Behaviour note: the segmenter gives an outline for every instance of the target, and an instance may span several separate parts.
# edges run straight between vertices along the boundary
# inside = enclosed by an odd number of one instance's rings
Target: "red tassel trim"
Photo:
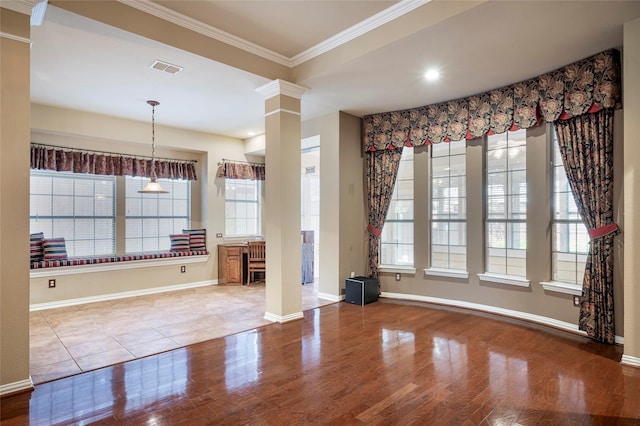
[[[382,231],[379,229],[370,224],[368,226],[369,233],[370,232],[375,235],[379,237],[381,235]]]
[[[596,239],[605,236],[614,232],[618,230],[619,229],[618,225],[614,223],[615,224],[611,224],[588,230],[588,234],[591,239]]]

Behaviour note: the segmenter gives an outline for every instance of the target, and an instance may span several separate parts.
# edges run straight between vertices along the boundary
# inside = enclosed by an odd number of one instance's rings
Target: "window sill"
[[[424,274],[428,276],[434,276],[455,278],[468,279],[469,275],[467,271],[439,268],[429,268],[424,270]]]
[[[483,281],[497,283],[511,285],[523,287],[530,287],[530,281],[524,278],[516,276],[497,274],[486,273],[482,274],[478,274],[480,281]]]
[[[582,286],[563,282],[553,281],[548,282],[539,282],[545,290],[555,292],[573,295],[578,296],[582,296]]]
[[[30,278],[36,278],[57,276],[110,271],[131,269],[147,267],[152,267],[189,264],[194,263],[203,263],[209,261],[210,255],[195,255],[193,256],[188,256],[169,258],[149,259],[125,261],[109,263],[66,266],[37,269],[30,271]]]
[[[415,274],[416,272],[416,268],[414,267],[409,266],[387,265],[379,265],[378,270],[378,272],[385,273],[400,273]]]

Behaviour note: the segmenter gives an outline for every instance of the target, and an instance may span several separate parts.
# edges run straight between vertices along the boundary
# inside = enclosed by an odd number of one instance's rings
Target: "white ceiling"
[[[302,98],[302,121],[340,110],[359,116],[372,113],[420,106],[474,94],[533,77],[609,48],[622,46],[622,23],[640,17],[640,1],[467,1],[472,7],[443,20],[362,51],[295,82],[309,88]],[[147,99],[161,101],[156,110],[156,123],[246,139],[249,131],[261,133],[264,127],[264,99],[255,89],[271,80],[101,23],[49,5],[42,26],[31,27],[31,98],[33,103],[57,106],[146,121],[151,117]],[[349,34],[359,35],[403,13],[410,18],[419,9],[442,7],[437,1],[420,0],[400,1],[257,1],[119,0],[125,4],[158,10],[174,19],[215,30],[260,51],[280,64],[299,65],[342,43],[350,43]],[[156,59],[183,66],[184,70],[175,76],[148,67]],[[431,66],[440,68],[443,77],[436,84],[425,81],[422,74]]]

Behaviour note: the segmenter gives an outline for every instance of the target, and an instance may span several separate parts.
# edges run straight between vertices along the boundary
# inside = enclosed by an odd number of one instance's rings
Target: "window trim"
[[[582,285],[580,285],[558,281],[544,281],[540,283],[545,290],[560,293],[568,294],[578,296],[582,296]]]
[[[530,280],[519,276],[509,275],[503,274],[489,273],[485,272],[477,275],[480,281],[496,283],[516,286],[523,287],[530,287]]]
[[[415,274],[416,272],[416,268],[411,266],[393,265],[382,265],[382,264],[378,266],[378,272],[385,273],[402,273]]]
[[[459,269],[436,268],[432,267],[423,270],[423,273],[427,276],[433,276],[455,278],[468,279],[469,275],[468,271],[458,270]]]

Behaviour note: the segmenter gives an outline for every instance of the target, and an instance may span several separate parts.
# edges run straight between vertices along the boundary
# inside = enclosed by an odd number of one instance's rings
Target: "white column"
[[[301,297],[301,151],[301,98],[306,88],[281,80],[276,80],[257,89],[265,98],[265,161],[266,169],[265,192],[265,222],[266,258],[267,267],[266,276],[266,307],[265,318],[273,321],[284,322],[302,318]]]
[[[31,388],[32,384],[29,374],[29,301],[30,297],[29,266],[29,192],[30,98],[30,3],[26,3],[24,10],[7,10],[3,1],[0,14],[0,118],[0,295],[0,395]]]

